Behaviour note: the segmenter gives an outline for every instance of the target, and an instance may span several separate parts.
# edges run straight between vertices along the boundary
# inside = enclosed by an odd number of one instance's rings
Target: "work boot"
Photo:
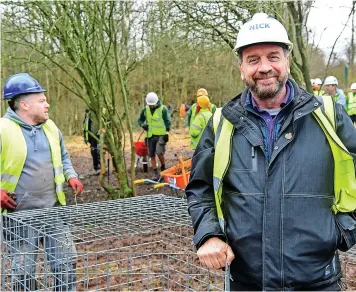
[[[155,175],[152,179],[154,181],[159,182],[161,180],[161,176],[159,174],[157,169],[158,168],[154,169],[153,168]]]
[[[160,182],[162,178],[159,174],[156,174],[152,179],[153,181]]]
[[[165,164],[162,164],[161,167],[161,171],[167,170],[166,169]]]

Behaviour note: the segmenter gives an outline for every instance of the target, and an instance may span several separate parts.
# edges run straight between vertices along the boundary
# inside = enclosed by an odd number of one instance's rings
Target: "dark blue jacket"
[[[317,98],[297,86],[291,79],[294,91],[294,98],[283,110],[286,115],[272,149],[271,158],[267,159],[259,121],[260,117],[244,108],[247,90],[224,106],[222,113],[235,127],[231,148],[232,152],[231,164],[223,181],[223,210],[226,221],[226,234],[222,233],[218,222],[213,191],[214,136],[211,119],[205,130],[193,157],[190,181],[186,189],[189,208],[195,230],[194,243],[199,248],[206,239],[216,235],[228,241],[236,257],[231,266],[232,278],[242,284],[253,284],[256,290],[295,290],[314,289],[318,286],[334,282],[341,278],[341,270],[336,249],[347,250],[355,243],[355,234],[349,230],[356,226],[356,221],[348,213],[336,217],[331,210],[333,202],[334,163],[331,150],[324,133],[311,113],[322,104]],[[356,131],[344,108],[337,104],[337,134],[352,154],[356,153]]]

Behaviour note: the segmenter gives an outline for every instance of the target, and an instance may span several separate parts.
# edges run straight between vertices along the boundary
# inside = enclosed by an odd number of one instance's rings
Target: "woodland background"
[[[129,160],[133,163],[135,153],[133,143],[137,117],[144,104],[144,96],[151,91],[156,92],[164,104],[172,106],[173,129],[185,126],[177,112],[181,103],[193,103],[197,89],[203,87],[207,89],[213,103],[220,106],[236,95],[244,88],[232,49],[240,26],[256,12],[265,12],[281,21],[287,28],[294,47],[292,54],[291,76],[303,87],[312,92],[310,79],[318,77],[322,79],[331,74],[339,79],[341,87],[347,92],[350,84],[356,81],[355,48],[355,0],[345,22],[353,27],[343,53],[338,55],[333,51],[327,56],[318,46],[318,41],[306,25],[313,1],[183,1],[16,1],[2,2],[1,37],[1,75],[2,87],[5,80],[14,73],[27,72],[34,76],[48,90],[46,94],[50,104],[50,115],[65,135],[81,135],[85,108],[89,107],[101,130],[101,143],[111,155],[119,170],[116,174],[119,187],[114,187],[102,180],[101,184],[112,198],[130,196],[135,189],[131,182],[136,177],[131,163],[131,172],[126,171],[125,146],[130,145],[131,155]],[[328,36],[335,40],[334,45],[340,40],[340,35]],[[345,80],[345,67],[348,67],[349,80]],[[7,106],[3,101],[1,107],[3,116]]]

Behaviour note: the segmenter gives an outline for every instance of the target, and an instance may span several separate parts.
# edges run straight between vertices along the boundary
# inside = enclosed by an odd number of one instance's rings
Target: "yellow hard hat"
[[[204,109],[209,107],[210,101],[208,96],[204,95],[203,96],[199,96],[197,99],[197,102],[200,107],[200,108],[204,108]]]
[[[199,89],[198,90],[196,95],[197,97],[202,96],[208,96],[208,93],[206,89],[205,88],[201,88]]]

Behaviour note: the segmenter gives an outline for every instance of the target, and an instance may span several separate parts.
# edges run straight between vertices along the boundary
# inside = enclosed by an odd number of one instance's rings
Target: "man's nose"
[[[267,59],[263,58],[261,59],[261,63],[259,67],[258,66],[258,71],[261,73],[267,73],[271,71],[273,69],[270,63]]]

